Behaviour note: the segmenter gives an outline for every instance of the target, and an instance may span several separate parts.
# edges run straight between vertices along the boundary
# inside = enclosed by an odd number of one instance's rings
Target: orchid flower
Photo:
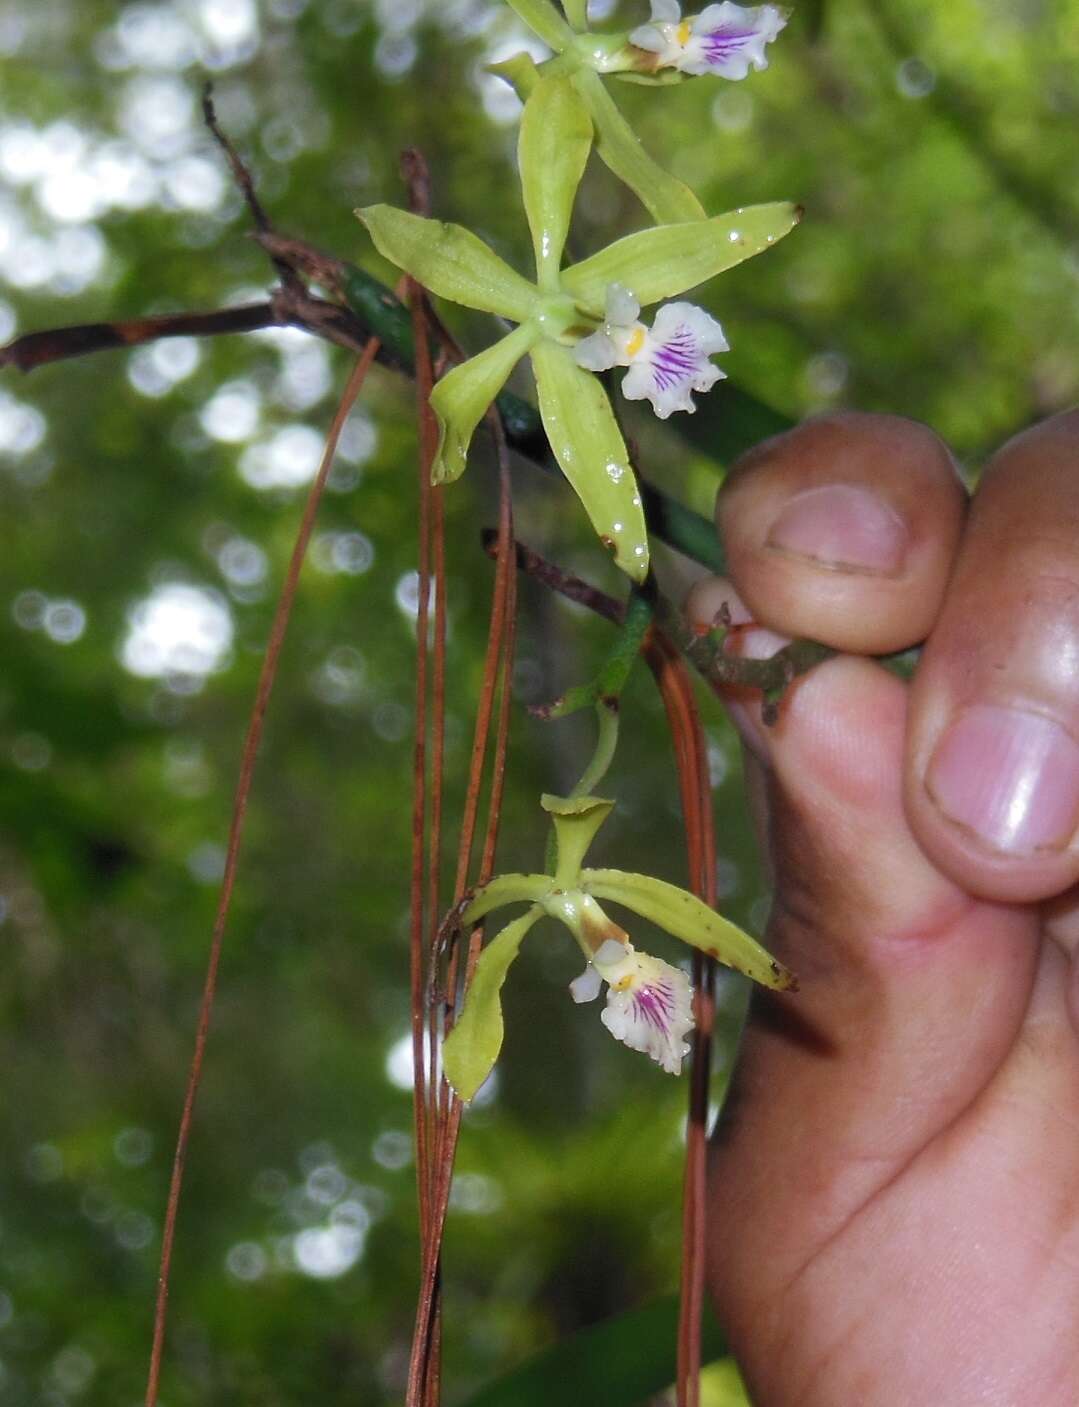
[[[769,66],[764,46],[775,40],[787,22],[786,12],[771,4],[748,8],[729,2],[708,5],[699,15],[683,18],[678,0],[651,0],[651,22],[629,32],[629,44],[655,55],[655,65],[660,68],[673,68],[692,76],[711,74],[733,80],[745,79],[751,67],[761,71]]]
[[[459,913],[460,926],[470,926],[502,906],[526,902],[530,907],[486,944],[477,962],[462,1012],[442,1048],[446,1076],[462,1099],[470,1100],[491,1071],[501,1048],[504,1033],[500,993],[509,968],[529,930],[544,916],[556,918],[569,930],[584,954],[587,967],[568,987],[574,1001],[585,1004],[597,998],[606,982],[607,996],[600,1020],[617,1040],[652,1057],[665,1071],[677,1074],[689,1047],[686,1037],[693,1024],[691,987],[685,972],[634,947],[627,933],[609,918],[599,900],[620,905],[761,984],[782,991],[796,988],[794,974],[773,959],[759,943],[690,893],[657,878],[617,870],[582,868],[585,853],[614,803],[594,796],[567,798],[544,796],[541,803],[552,819],[557,844],[554,874],[508,874],[497,877],[476,891]]]
[[[692,988],[685,972],[636,949],[627,938],[606,940],[595,953],[582,974],[570,984],[571,995],[578,1004],[596,999],[605,980],[609,987],[606,1006],[600,1019],[609,1032],[629,1047],[647,1054],[669,1073],[680,1074],[682,1058],[691,1051],[685,1036],[693,1027]]]
[[[686,302],[666,303],[658,311],[651,329],[639,320],[640,304],[628,289],[617,283],[608,286],[604,327],[578,343],[574,355],[579,365],[593,371],[603,371],[619,365],[630,368],[621,385],[622,394],[628,399],[649,399],[658,418],[665,419],[675,410],[692,412],[696,409],[690,391],[706,391],[726,374],[710,362],[711,354],[730,350],[720,324],[702,309]]]
[[[493,346],[450,371],[437,383],[430,400],[440,423],[440,441],[432,472],[436,483],[456,479],[465,469],[468,448],[476,426],[522,356],[531,357],[541,417],[554,455],[616,563],[637,582],[648,574],[649,552],[641,499],[622,437],[603,386],[578,363],[573,349],[606,321],[608,286],[624,285],[643,305],[674,297],[769,247],[796,225],[801,211],[785,202],[740,209],[714,218],[664,224],[623,238],[581,262],[563,268],[563,254],[576,192],[593,143],[593,124],[585,104],[568,78],[544,77],[534,85],[522,115],[518,155],[525,210],[532,237],[536,271],[534,283],[515,271],[469,230],[378,204],[357,212],[379,252],[435,295],[505,318],[517,326]],[[705,378],[698,367],[695,386]]]
[[[569,79],[586,105],[595,127],[597,155],[636,195],[658,224],[704,217],[704,210],[689,187],[655,161],[646,151],[602,81],[609,76],[623,82],[651,85],[677,84],[707,73],[735,79],[746,77],[750,68],[766,68],[765,45],[773,41],[786,24],[786,11],[772,4],[748,8],[729,3],[707,5],[700,14],[683,17],[676,0],[654,0],[650,22],[629,31],[597,32],[588,28],[586,0],[564,0],[561,11],[551,0],[507,0],[513,10],[553,52],[553,57],[539,65],[526,53],[518,53],[488,69],[510,83],[524,102],[538,81],[556,74]]]

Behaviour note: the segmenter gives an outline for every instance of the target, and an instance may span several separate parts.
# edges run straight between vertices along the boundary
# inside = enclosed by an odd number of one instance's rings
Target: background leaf
[[[569,1407],[635,1407],[672,1385],[676,1372],[677,1298],[671,1296],[596,1324],[542,1351],[516,1369],[470,1396],[460,1407]],[[706,1364],[727,1352],[724,1337],[710,1314],[706,1314],[702,1330],[702,1357]]]

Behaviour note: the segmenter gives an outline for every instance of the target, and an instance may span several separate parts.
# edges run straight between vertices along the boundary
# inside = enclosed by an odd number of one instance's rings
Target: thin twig
[[[796,678],[837,653],[830,648],[807,640],[796,640],[768,659],[747,659],[724,654],[715,632],[698,632],[688,625],[665,597],[657,591],[653,598],[657,623],[713,689],[745,688],[763,691],[762,711],[765,723],[776,723],[783,695]],[[517,568],[557,593],[584,606],[616,624],[621,624],[626,613],[622,604],[594,586],[560,568],[517,540],[514,545]],[[482,534],[483,549],[492,555],[492,536],[489,531]],[[644,645],[652,638],[645,634]]]
[[[466,891],[477,825],[480,798],[497,688],[502,688],[497,714],[486,831],[482,845],[478,882],[486,882],[493,870],[506,762],[513,655],[516,589],[510,468],[508,450],[497,414],[489,411],[487,421],[494,438],[499,467],[500,501],[496,556],[497,565],[482,686],[479,697],[459,844],[454,900],[457,905]],[[436,1359],[441,1298],[441,1247],[462,1112],[461,1101],[442,1078],[437,1116],[438,1144],[435,1160],[435,1186],[429,1218],[425,1260],[410,1362],[406,1407],[429,1407],[438,1401],[438,1382],[430,1370]],[[469,937],[463,989],[466,993],[480,950],[481,928],[476,926]],[[451,998],[456,989],[459,947],[452,947],[445,989]],[[447,1032],[452,1023],[452,1012],[446,1012]]]
[[[625,609],[622,603],[580,578],[556,566],[519,540],[514,540],[513,547],[516,565],[519,571],[536,579],[553,591],[607,619],[616,624],[621,624],[624,619]],[[486,529],[481,532],[481,542],[484,550],[491,558],[496,556],[498,535],[494,530]]]
[[[715,962],[696,951],[693,956],[694,1014],[683,1198],[683,1252],[678,1339],[677,1407],[698,1407],[704,1284],[705,1159],[715,992]],[[686,665],[670,640],[657,629],[645,653],[660,688],[674,745],[687,843],[690,889],[712,908],[716,902],[716,865],[714,828],[706,749],[700,717]]]
[[[117,348],[128,348],[171,337],[187,336],[198,337],[248,332],[279,324],[279,314],[270,301],[202,312],[186,312],[70,326],[24,334],[0,349],[0,367],[11,365],[25,373],[52,362]]]
[[[244,742],[229,831],[225,863],[200,1008],[194,1048],[179,1127],[163,1230],[151,1354],[145,1403],[147,1407],[156,1407],[166,1324],[171,1262],[185,1165],[197,1095],[199,1089],[215,995],[223,941],[235,881],[249,796],[266,714],[306,552],[343,425],[374,359],[375,347],[373,340],[353,369],[330,428],[320,469],[309,493],[274,616]]]
[[[239,155],[235,146],[219,124],[213,99],[213,83],[209,79],[204,86],[202,96],[202,111],[205,125],[227,159],[235,182],[249,210],[257,230],[262,234],[272,234],[273,227],[268,215],[259,198],[250,171]],[[296,294],[301,294],[305,291],[302,281],[294,268],[285,260],[274,258],[273,261],[285,288]]]

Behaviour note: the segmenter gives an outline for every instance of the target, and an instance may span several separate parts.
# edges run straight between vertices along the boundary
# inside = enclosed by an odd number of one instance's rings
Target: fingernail
[[[893,576],[902,569],[911,540],[904,520],[874,492],[855,485],[837,484],[806,490],[788,501],[772,524],[765,545],[809,559],[816,566],[833,570]]]
[[[945,817],[972,833],[989,848],[1014,857],[1046,849],[1063,849],[1079,824],[1079,745],[1064,728],[1044,716],[1019,709],[989,705],[968,707],[947,729],[938,744],[927,769],[926,787]]]

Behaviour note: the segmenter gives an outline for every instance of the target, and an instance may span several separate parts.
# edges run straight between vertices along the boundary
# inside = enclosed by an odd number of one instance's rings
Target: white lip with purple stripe
[[[691,983],[685,973],[663,961],[636,950],[631,943],[607,939],[595,953],[585,971],[570,987],[577,1002],[594,1000],[599,993],[602,980],[608,983],[607,1002],[600,1019],[614,1037],[630,1047],[648,1055],[670,1073],[679,1074],[683,1057],[691,1050],[686,1037],[693,1024]]]
[[[605,322],[601,329],[579,342],[574,357],[583,368],[598,372],[621,366],[629,368],[620,388],[627,399],[649,399],[658,418],[666,419],[673,411],[695,411],[692,391],[704,392],[726,374],[710,362],[711,355],[730,349],[720,324],[705,311],[687,302],[671,302],[660,307],[650,330],[639,318],[640,305],[631,292],[619,284],[611,284],[607,291]]]
[[[760,71],[767,67],[766,45],[776,38],[787,22],[786,12],[774,5],[745,7],[729,2],[709,5],[697,15],[683,18],[678,0],[652,0],[651,22],[630,32],[629,42],[636,47],[654,54],[657,67],[670,67],[693,76],[712,74],[734,80],[745,79],[751,67]]]

